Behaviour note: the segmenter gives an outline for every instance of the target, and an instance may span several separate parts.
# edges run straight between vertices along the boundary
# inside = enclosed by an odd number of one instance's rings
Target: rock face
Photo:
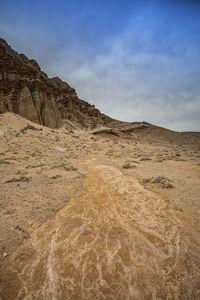
[[[78,97],[74,89],[57,77],[53,78],[49,78],[40,68],[36,61],[32,59],[30,60],[23,54],[19,54],[8,45],[5,40],[0,39],[0,114],[9,111],[16,113],[34,122],[53,128],[58,128],[63,125],[63,120],[69,120],[81,127],[93,127],[97,124],[102,124],[104,123],[103,119],[105,118],[95,107],[80,99]]]
[[[4,267],[0,274],[1,282],[1,293],[2,299],[84,299],[90,300],[97,299],[139,299],[143,300],[150,299],[199,299],[200,295],[198,290],[199,278],[198,263],[200,256],[195,236],[198,237],[195,227],[191,220],[188,227],[187,217],[169,208],[165,200],[161,196],[146,190],[134,179],[130,177],[124,177],[121,172],[117,169],[101,165],[97,166],[93,164],[90,168],[81,193],[72,199],[52,220],[35,231],[30,240],[21,247]]]
[[[76,93],[75,89],[57,77],[49,78],[40,68],[38,64],[35,60],[27,58],[24,54],[20,54],[13,50],[4,40],[0,38],[0,113],[9,112],[14,112],[31,121],[53,128],[58,128],[62,126],[69,128],[85,128],[90,130],[94,134],[108,134],[125,136],[129,137],[135,135],[138,139],[138,135],[145,139],[152,135],[156,140],[158,136],[168,139],[168,135],[172,135],[172,140],[177,141],[177,133],[150,124],[145,122],[125,122],[113,119],[103,114],[94,106],[79,98]],[[179,141],[184,138],[186,142],[191,143],[191,138],[185,137],[179,135]]]

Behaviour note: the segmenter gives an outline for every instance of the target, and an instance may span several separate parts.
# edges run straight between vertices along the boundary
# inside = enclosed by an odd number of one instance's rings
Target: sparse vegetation
[[[176,152],[175,155],[176,156],[178,157],[182,155],[178,152]]]
[[[26,175],[28,172],[25,170],[18,170],[16,173],[16,175]]]
[[[54,175],[56,176],[52,176],[51,179],[56,179],[61,178],[61,175]]]
[[[0,160],[0,164],[10,164],[12,163],[7,160]]]
[[[156,162],[163,162],[163,159],[162,158],[158,158],[157,157]]]
[[[12,156],[14,157],[9,157],[3,159],[5,160],[17,160],[16,157]]]
[[[31,125],[27,125],[27,126],[23,128],[20,132],[16,134],[16,136],[17,138],[20,134],[21,133],[25,134],[27,130],[33,130],[40,131],[44,130],[42,129],[43,128],[39,129]]]
[[[140,161],[150,161],[152,159],[149,157],[142,157],[141,156]]]
[[[38,157],[42,156],[42,152],[41,151],[37,149],[38,150],[36,150],[33,152],[31,154],[32,157]]]
[[[115,150],[112,149],[108,150],[105,154],[105,155],[112,156],[114,152],[114,151]]]
[[[164,188],[172,188],[174,187],[172,183],[170,182],[172,182],[169,178],[162,176],[156,176],[158,177],[144,178],[142,181],[143,184],[150,183],[154,184],[158,184],[160,186]]]
[[[28,165],[25,167],[26,169],[33,168],[37,168],[45,166],[45,164],[43,163],[39,163],[41,164],[34,164]]]
[[[18,178],[16,178],[14,177],[6,181],[5,182],[5,183],[18,182],[28,182],[32,179],[30,177],[22,176]]]
[[[77,168],[73,166],[73,165],[69,163],[69,164],[63,166],[63,168],[67,171],[76,171],[77,169]]]
[[[177,157],[176,159],[175,157],[175,161],[185,161],[185,159]]]
[[[121,167],[125,169],[136,168],[136,166],[131,162],[127,162]]]

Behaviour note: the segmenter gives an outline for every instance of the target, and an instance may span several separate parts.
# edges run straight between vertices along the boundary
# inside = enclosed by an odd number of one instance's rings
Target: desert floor
[[[0,116],[1,133],[0,154],[0,182],[1,186],[0,195],[1,216],[0,221],[1,230],[0,235],[0,261],[2,265],[19,246],[27,239],[33,231],[50,218],[58,211],[67,204],[70,198],[81,190],[83,182],[87,175],[88,161],[94,160],[99,164],[113,166],[122,171],[124,175],[128,175],[136,179],[148,189],[161,194],[165,197],[171,207],[182,212],[186,212],[195,218],[199,218],[200,206],[200,144],[180,144],[156,141],[148,142],[135,136],[130,138],[117,137],[110,135],[92,135],[84,131],[68,131],[64,128],[57,130],[41,126],[30,122],[16,115],[8,113]]]

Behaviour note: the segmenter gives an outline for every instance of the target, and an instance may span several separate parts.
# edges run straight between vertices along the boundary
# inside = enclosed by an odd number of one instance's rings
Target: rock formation
[[[199,280],[198,275],[199,247],[196,240],[198,236],[195,224],[184,215],[168,207],[166,200],[162,196],[146,190],[134,179],[130,177],[124,177],[121,172],[117,169],[102,165],[96,166],[92,163],[81,193],[73,198],[53,219],[36,230],[29,241],[24,244],[5,265],[0,274],[2,299],[44,299],[85,299],[89,300],[98,299],[142,299],[199,299],[200,295],[198,288]]]
[[[150,136],[157,138],[159,136],[165,138],[172,134],[174,141],[177,141],[177,133],[172,131],[155,126],[145,122],[125,122],[113,119],[102,113],[92,105],[78,97],[75,90],[69,85],[57,77],[50,78],[41,70],[39,65],[35,60],[27,58],[24,54],[20,54],[15,51],[7,44],[5,40],[0,38],[0,114],[8,111],[16,113],[29,120],[48,127],[57,128],[64,126],[67,128],[80,128],[89,129],[92,134],[106,134],[119,135],[128,137],[133,136],[139,136],[146,139]],[[192,139],[187,139],[182,132],[181,140],[185,138],[185,142],[190,143]]]
[[[100,113],[98,109],[84,101],[79,99],[74,89],[57,77],[49,78],[40,68],[37,62],[33,59],[29,59],[23,54],[19,54],[8,45],[5,40],[0,39],[0,114],[9,111],[16,113],[32,121],[53,128],[58,128],[63,124],[63,120],[69,120],[81,127],[95,127],[96,124],[103,124],[106,117]]]

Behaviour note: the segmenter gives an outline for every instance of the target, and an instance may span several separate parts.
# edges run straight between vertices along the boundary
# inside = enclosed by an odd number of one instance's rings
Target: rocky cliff
[[[39,65],[35,60],[27,58],[24,54],[20,54],[15,51],[8,45],[6,41],[0,38],[0,114],[8,111],[16,113],[29,120],[48,127],[57,128],[64,126],[68,128],[84,128],[89,129],[89,132],[95,134],[107,134],[126,136],[126,137],[135,136],[146,139],[151,136],[154,139],[161,137],[168,140],[170,135],[171,140],[178,141],[183,140],[189,144],[194,137],[194,134],[190,134],[190,138],[183,136],[177,135],[177,133],[145,122],[126,122],[115,120],[102,113],[92,105],[78,97],[75,90],[68,84],[57,77],[50,78],[41,70]]]
[[[52,128],[57,128],[61,127],[65,120],[69,120],[80,127],[92,128],[99,124],[105,124],[105,119],[110,119],[103,115],[92,105],[78,98],[75,90],[69,85],[58,78],[59,77],[50,78],[41,70],[38,64],[35,60],[27,58],[24,54],[20,54],[15,51],[7,44],[5,40],[0,39],[0,114],[9,111],[16,113],[32,121]]]

